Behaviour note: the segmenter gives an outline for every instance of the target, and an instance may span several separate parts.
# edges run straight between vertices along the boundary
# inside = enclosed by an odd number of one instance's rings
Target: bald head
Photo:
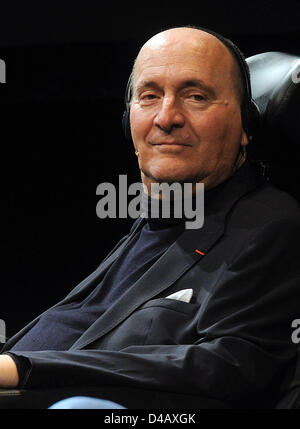
[[[134,63],[132,72],[131,91],[132,95],[135,88],[135,81],[136,75],[139,71],[140,63],[144,64],[144,61],[152,61],[154,54],[162,55],[171,49],[175,52],[189,51],[191,55],[196,55],[212,62],[213,68],[223,75],[228,74],[228,83],[232,88],[240,104],[242,104],[245,92],[243,79],[239,65],[234,55],[226,45],[215,36],[201,29],[190,27],[176,27],[160,32],[149,39],[142,47]]]

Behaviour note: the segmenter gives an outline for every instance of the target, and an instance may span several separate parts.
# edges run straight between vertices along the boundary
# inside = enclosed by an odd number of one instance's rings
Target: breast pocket
[[[195,338],[197,318],[197,311],[199,308],[199,304],[193,304],[171,299],[163,298],[159,298],[148,301],[136,310],[122,322],[111,331],[94,344],[94,348],[114,350],[120,350],[133,345],[158,345],[181,344],[189,344],[195,342],[197,338]]]
[[[139,316],[145,320],[149,320],[148,331],[144,344],[150,345],[167,344],[189,344],[195,342],[196,326],[197,321],[196,315],[199,308],[199,304],[192,304],[177,300],[165,298],[158,298],[147,302],[138,310]]]

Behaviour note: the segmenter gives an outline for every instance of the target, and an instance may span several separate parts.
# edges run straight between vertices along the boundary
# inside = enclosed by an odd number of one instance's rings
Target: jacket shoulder
[[[300,228],[300,203],[291,195],[267,182],[263,185],[250,192],[242,197],[233,208],[228,218],[228,224],[232,223],[236,225],[252,227],[258,227],[275,222],[280,222],[290,224]]]

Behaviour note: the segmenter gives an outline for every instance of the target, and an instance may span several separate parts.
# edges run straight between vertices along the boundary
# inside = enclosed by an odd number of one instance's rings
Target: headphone
[[[259,109],[252,97],[249,67],[244,57],[244,56],[240,50],[232,41],[213,31],[202,27],[188,27],[198,29],[213,35],[223,43],[230,51],[234,56],[239,66],[244,86],[245,93],[244,94],[241,106],[241,112],[242,126],[248,137],[252,136],[257,132],[260,125],[260,114]],[[132,83],[133,73],[131,73],[127,83],[125,94],[125,110],[122,119],[122,126],[126,139],[131,141],[130,116],[130,106],[132,95]]]

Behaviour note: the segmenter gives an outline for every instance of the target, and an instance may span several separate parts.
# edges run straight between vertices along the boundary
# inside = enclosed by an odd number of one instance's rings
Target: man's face
[[[207,188],[212,187],[223,181],[233,173],[240,145],[246,145],[248,141],[241,124],[240,105],[232,81],[234,61],[226,48],[213,36],[198,30],[181,28],[166,31],[155,36],[146,43],[139,53],[134,74],[132,102],[130,112],[131,131],[135,148],[139,153],[139,163],[143,182],[147,185],[152,182],[204,182]]]

